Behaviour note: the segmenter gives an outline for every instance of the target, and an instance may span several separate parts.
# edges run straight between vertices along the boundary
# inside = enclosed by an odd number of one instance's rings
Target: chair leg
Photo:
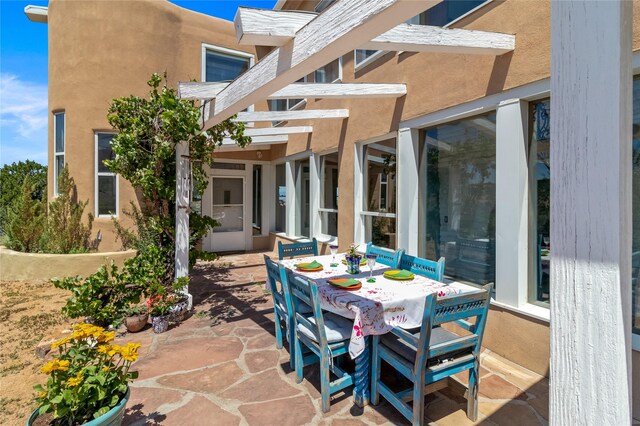
[[[467,416],[470,420],[475,422],[477,419],[477,408],[478,386],[478,375],[479,367],[477,359],[475,365],[470,371],[469,369],[469,376],[467,398]]]
[[[290,359],[290,366],[292,371],[296,371],[296,350],[295,343],[296,337],[294,325],[288,322],[287,325],[287,333],[289,345]]]
[[[320,372],[321,388],[322,410],[325,413],[330,411],[330,371],[329,367],[330,361],[328,353],[324,352],[320,358]]]
[[[277,310],[274,310],[275,316],[275,327],[276,341],[276,345],[277,349],[281,349],[283,346],[282,320]]]
[[[413,420],[412,425],[415,426],[417,425],[422,426],[424,423],[424,413],[425,415],[424,399],[425,381],[423,372],[419,372],[419,376],[414,376],[413,403]]]
[[[298,338],[294,338],[294,348],[296,379],[297,384],[303,382],[303,370],[304,366],[302,348],[301,344]]]
[[[379,336],[372,336],[372,353],[371,388],[371,399],[370,401],[372,405],[378,405],[379,401],[378,382],[380,376],[381,360],[378,354],[378,346]]]

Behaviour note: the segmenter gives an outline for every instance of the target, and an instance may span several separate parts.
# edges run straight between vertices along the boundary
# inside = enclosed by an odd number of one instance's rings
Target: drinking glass
[[[332,256],[332,262],[330,266],[333,267],[334,267],[338,266],[336,262],[335,261],[335,257],[338,251],[338,245],[331,245],[329,246]]]
[[[376,279],[372,277],[373,269],[375,267],[376,261],[377,256],[373,254],[366,255],[367,265],[369,268],[370,272],[370,276],[367,280],[367,282],[374,282],[377,280]]]

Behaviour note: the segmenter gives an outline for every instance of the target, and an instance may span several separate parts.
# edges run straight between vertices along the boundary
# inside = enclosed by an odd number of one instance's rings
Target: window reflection
[[[396,249],[396,221],[395,217],[396,209],[396,139],[391,139],[384,141],[369,144],[364,147],[364,163],[366,174],[365,182],[366,186],[366,203],[364,207],[366,240],[376,245]]]
[[[633,82],[633,118],[632,157],[632,226],[633,230],[632,237],[632,311],[633,319],[632,324],[634,333],[640,334],[640,79],[636,78]]]
[[[495,281],[495,173],[496,167],[495,112],[430,128],[423,133],[422,177],[426,190],[426,231],[423,255],[430,259],[446,258],[445,274],[452,278],[482,284]]]
[[[321,232],[326,235],[337,236],[338,224],[338,177],[339,173],[338,162],[338,153],[332,153],[321,157],[321,179],[322,185],[320,207],[327,210],[321,212]]]
[[[297,200],[296,211],[296,226],[295,228],[296,236],[310,237],[310,177],[309,160],[301,160],[295,162],[296,199]]]
[[[275,230],[278,232],[286,232],[286,183],[285,164],[280,164],[276,166],[275,192],[276,196],[275,203]]]

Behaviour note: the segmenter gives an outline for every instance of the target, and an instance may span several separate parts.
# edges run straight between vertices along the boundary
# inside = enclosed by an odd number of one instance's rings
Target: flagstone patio
[[[142,342],[141,356],[136,365],[141,377],[132,384],[131,396],[123,425],[157,424],[172,425],[297,425],[303,424],[352,425],[409,424],[388,403],[360,408],[354,406],[351,392],[339,393],[332,398],[331,412],[324,414],[320,408],[319,378],[317,368],[309,367],[305,370],[305,381],[296,385],[295,375],[290,369],[287,349],[276,350],[271,297],[264,287],[265,271],[261,252],[223,257],[217,261],[198,264],[191,276],[191,291],[194,296],[194,314],[164,334],[156,335],[149,328],[141,333],[127,335],[124,340]],[[517,422],[519,426],[547,424],[548,408],[548,380],[485,350],[482,359],[478,425],[511,425]],[[426,419],[433,425],[471,425],[465,414],[466,402],[462,386],[452,386],[427,396]],[[460,375],[459,381],[466,384],[466,378]]]

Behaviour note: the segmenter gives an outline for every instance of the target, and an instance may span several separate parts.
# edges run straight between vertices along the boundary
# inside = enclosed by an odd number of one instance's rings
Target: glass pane
[[[54,114],[55,126],[55,152],[59,153],[63,153],[65,148],[65,113]]]
[[[295,162],[296,170],[296,205],[296,226],[295,230],[297,236],[309,237],[310,219],[310,184],[309,159]]]
[[[316,83],[331,83],[339,78],[339,70],[340,66],[339,59],[337,59],[322,67],[315,71],[315,79]]]
[[[63,155],[55,155],[55,167],[56,173],[54,189],[55,190],[55,194],[58,194],[58,178],[63,169],[65,164],[64,162],[65,156]]]
[[[215,161],[211,166],[212,169],[221,170],[245,170],[245,164],[239,163],[233,163],[219,162]]]
[[[365,230],[366,234],[365,237],[366,241],[370,241],[375,245],[396,250],[396,218],[391,218],[381,217],[365,216]]]
[[[452,278],[481,284],[495,281],[495,171],[496,167],[495,112],[487,114],[427,129],[424,134],[423,153],[423,178],[426,190],[426,219],[425,252],[421,255],[430,259],[446,258],[445,274]]]
[[[370,144],[365,146],[366,182],[367,205],[363,208],[367,211],[391,213],[396,213],[396,142],[395,139]]]
[[[275,192],[276,196],[275,205],[275,230],[278,232],[286,232],[286,183],[285,164],[280,164],[276,166]]]
[[[243,205],[243,180],[240,178],[213,178],[212,188],[213,200],[213,206],[230,205]]]
[[[550,246],[550,135],[549,131],[550,113],[550,100],[539,101],[531,104],[531,149],[534,156],[532,174],[534,181],[533,196],[536,202],[536,237],[533,254],[536,267],[534,271],[535,281],[535,292],[533,296],[535,301],[544,302],[549,302]]]
[[[213,206],[213,212],[212,217],[220,223],[220,226],[212,228],[214,233],[235,232],[243,232],[243,206]]]
[[[117,215],[116,206],[116,176],[98,176],[98,215]]]
[[[322,223],[321,228],[321,232],[326,235],[337,237],[338,223],[338,216],[337,212],[321,212]]]
[[[372,56],[379,51],[377,50],[370,50],[356,49],[355,52],[355,63],[356,67],[358,65],[368,58]]]
[[[321,207],[329,209],[338,209],[338,153],[331,153],[333,154],[326,155],[322,157],[322,188]]]
[[[640,334],[640,79],[634,79],[633,84],[633,152],[632,159],[633,163],[632,170],[632,221],[633,225],[632,244],[632,304],[633,318],[632,325],[634,333]]]
[[[253,228],[253,235],[261,235],[262,231],[262,198],[261,194],[262,176],[262,165],[254,165],[253,168],[253,186],[252,184],[253,192],[252,191],[253,199],[252,220]]]
[[[97,144],[98,166],[98,172],[102,173],[103,172],[109,173],[110,171],[103,162],[105,160],[113,160],[115,157],[111,148],[111,142],[114,135],[110,134],[98,134],[97,136],[98,140]]]
[[[234,79],[249,68],[250,61],[249,58],[245,58],[213,51],[207,49],[206,54],[206,81],[211,82],[230,81]]]
[[[407,21],[408,23],[413,24],[443,26],[449,23],[477,7],[487,0],[443,0],[426,11]]]

